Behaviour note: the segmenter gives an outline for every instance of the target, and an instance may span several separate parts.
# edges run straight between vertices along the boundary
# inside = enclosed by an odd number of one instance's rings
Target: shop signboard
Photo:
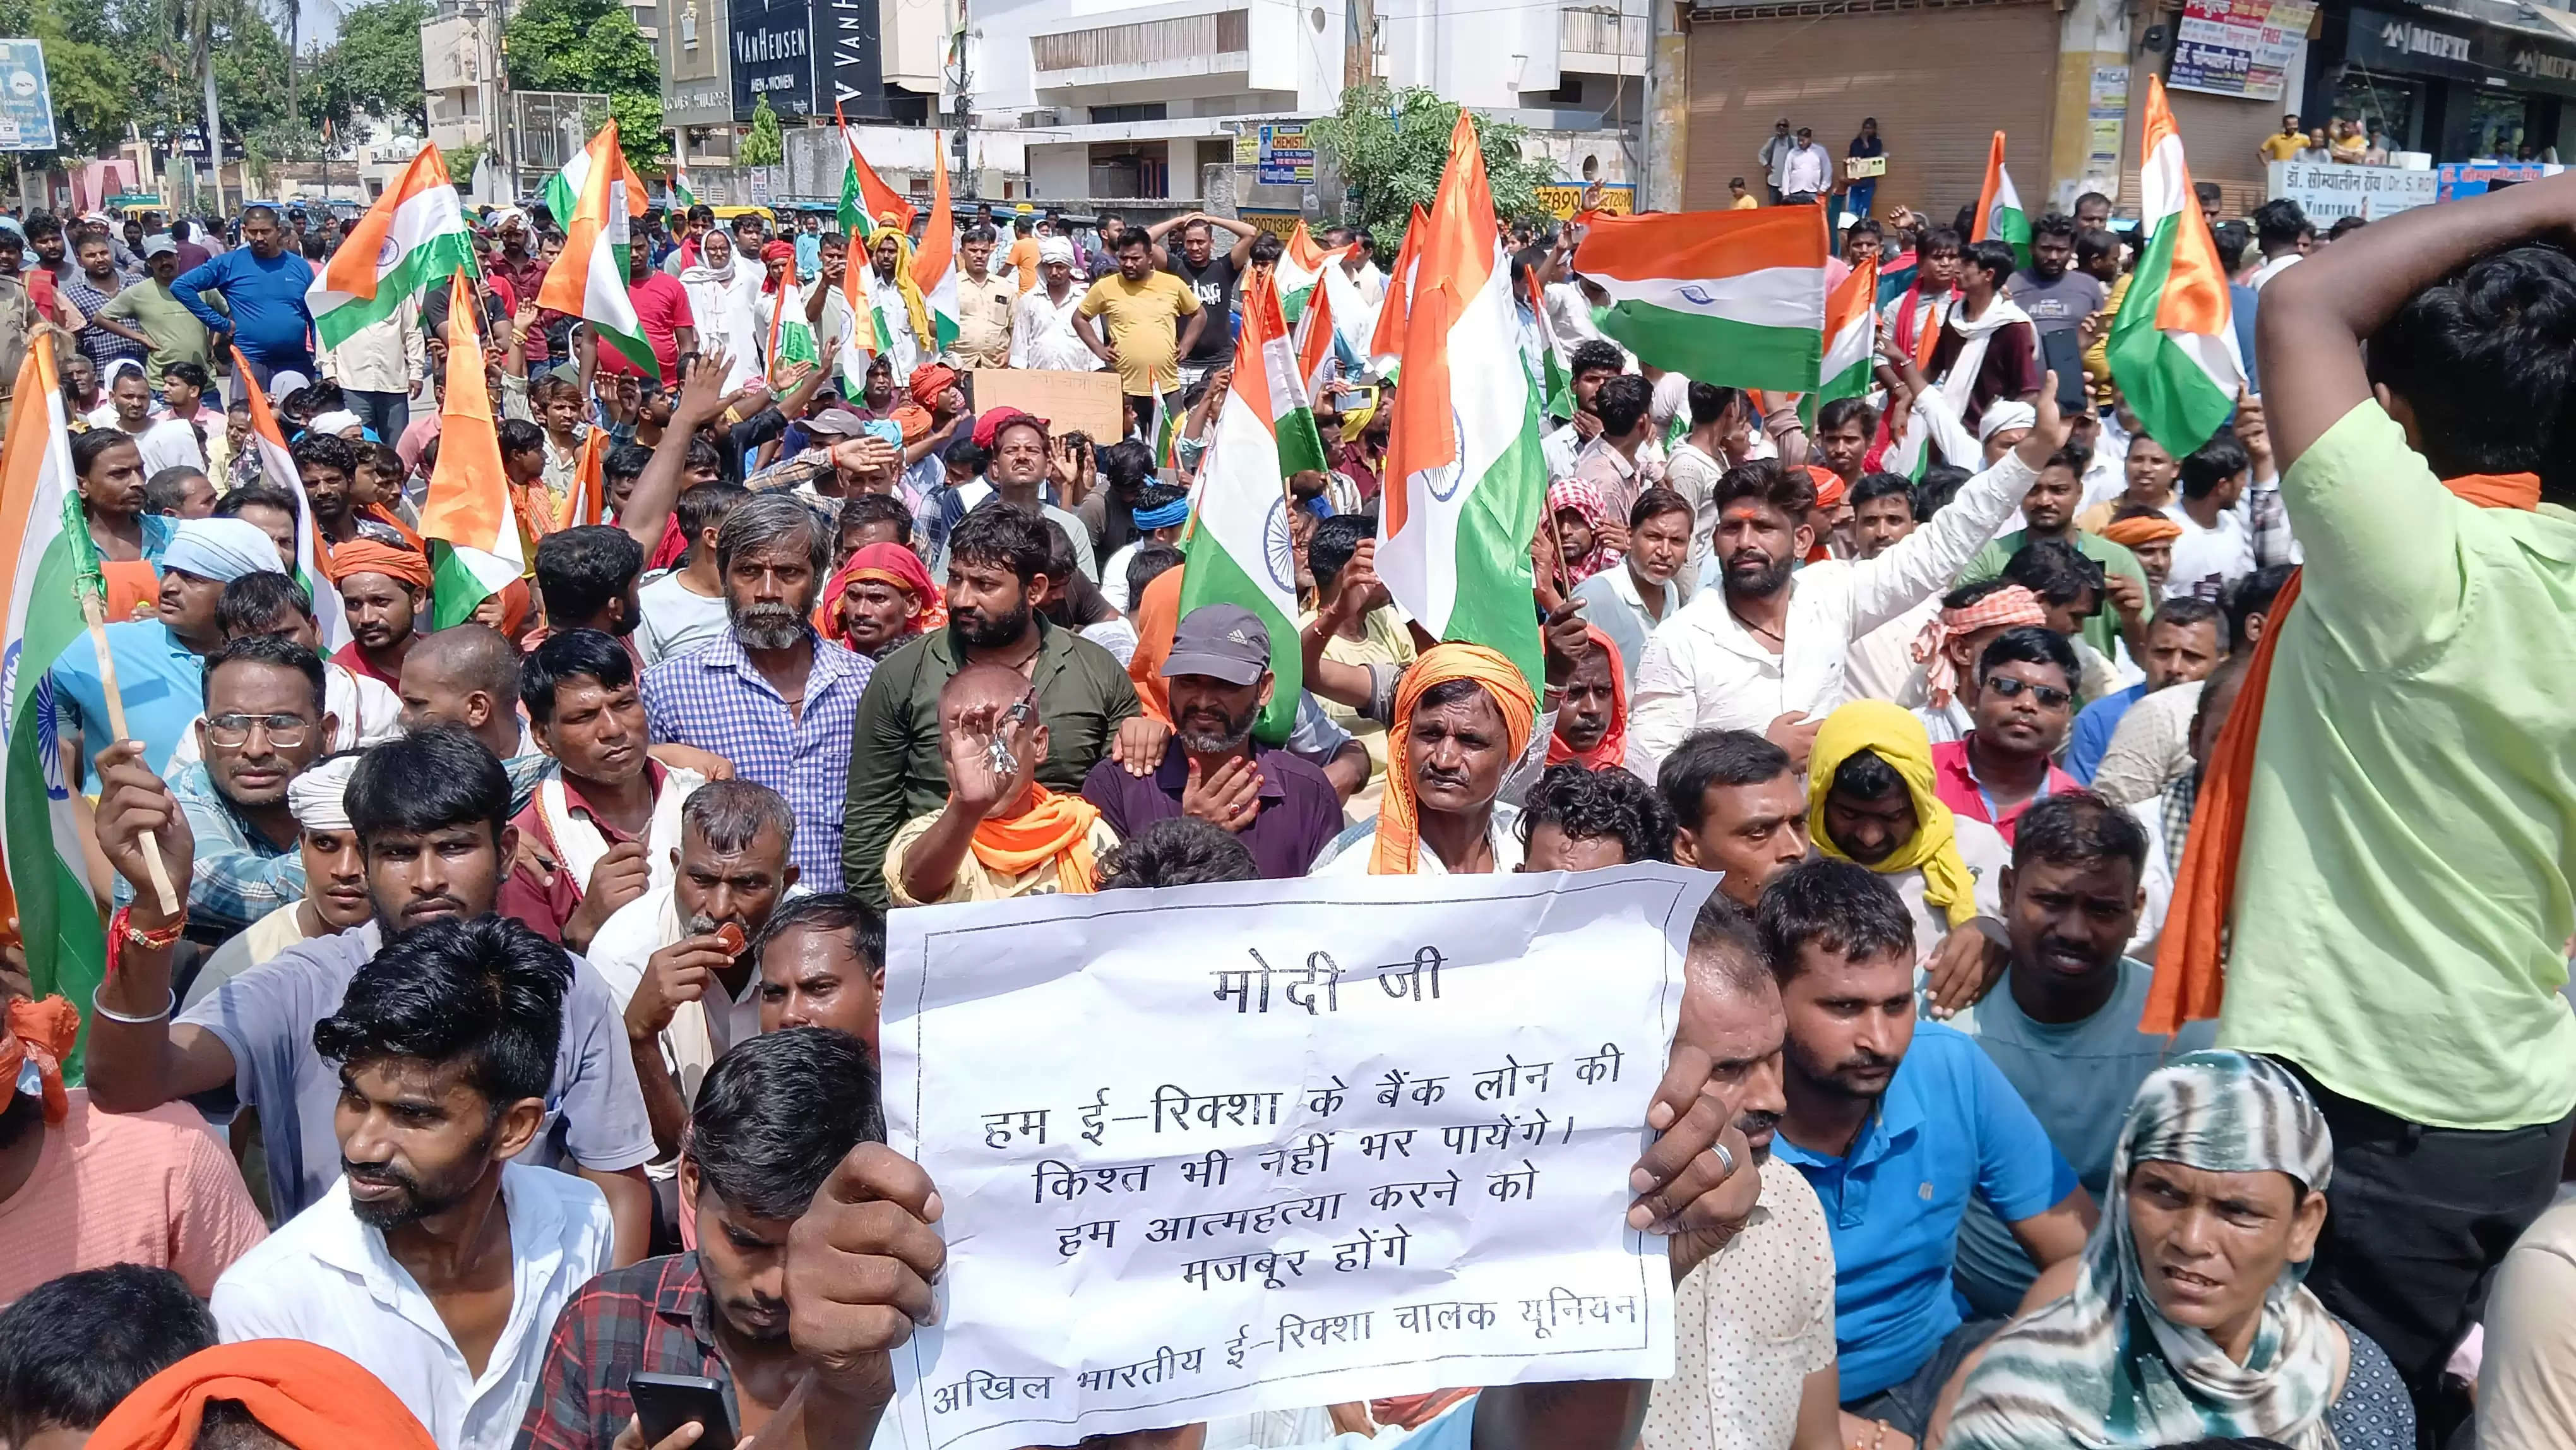
[[[1305,124],[1265,124],[1258,127],[1257,154],[1258,184],[1309,186],[1315,183],[1314,153]]]
[[[2437,174],[2430,170],[2408,170],[2379,166],[2275,160],[2267,165],[2267,197],[2295,201],[2311,222],[2321,228],[2346,217],[2376,220],[2439,201]]]
[[[1533,187],[1533,197],[1546,213],[1560,220],[1571,220],[1583,209],[1585,192],[1595,184],[1579,181],[1563,181],[1550,185]],[[1601,183],[1592,209],[1612,215],[1633,215],[1635,186],[1631,183]]]
[[[2559,173],[2563,168],[2558,164],[2531,162],[2487,162],[2483,163],[2445,163],[2429,174],[2435,177],[2439,200],[2447,201],[2483,194],[2497,186],[2531,182]]]
[[[730,15],[732,77],[736,119],[749,119],[759,99],[766,98],[772,110],[783,117],[814,114],[815,78],[812,11],[808,0],[731,0]]]
[[[2170,88],[2262,101],[2278,101],[2283,93],[2286,74],[2316,16],[2316,0],[2184,0],[2167,84]]]
[[[0,150],[45,151],[56,149],[57,141],[42,43],[32,39],[0,39]]]
[[[2576,96],[2576,44],[2559,43],[2542,36],[2441,17],[2417,14],[2400,15],[2358,7],[2351,12],[2347,43],[2347,59],[2374,72],[2450,77],[2520,91]]]

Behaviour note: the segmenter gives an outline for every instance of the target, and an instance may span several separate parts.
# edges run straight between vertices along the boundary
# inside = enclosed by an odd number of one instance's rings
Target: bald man
[[[1032,685],[1017,669],[983,663],[962,669],[942,687],[938,704],[949,794],[942,811],[917,817],[897,831],[883,865],[894,906],[992,900],[1062,891],[1095,891],[1097,856],[1119,843],[1116,833],[1101,820],[1099,810],[1076,794],[1056,795],[1035,779],[1036,766],[1047,757],[1048,730],[1037,714]],[[1021,826],[1022,835],[1051,830],[1055,851],[1023,872],[1009,874],[985,864],[970,848],[986,823]],[[1012,763],[1007,771],[993,768],[994,745],[997,738]]]
[[[434,725],[456,725],[471,733],[505,763],[519,756],[536,756],[518,713],[521,655],[502,633],[482,624],[464,623],[417,637],[403,659],[398,691],[402,703],[401,724],[412,731]]]

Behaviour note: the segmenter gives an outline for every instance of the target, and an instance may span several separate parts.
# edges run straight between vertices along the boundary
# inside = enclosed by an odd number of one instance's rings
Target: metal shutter
[[[1878,189],[1875,210],[1882,216],[1894,203],[1914,207],[1943,225],[1976,200],[1993,130],[2008,132],[2007,160],[2027,209],[2036,216],[2048,203],[2050,127],[2058,55],[2059,16],[2048,3],[1926,3],[1922,0],[1836,0],[1832,3],[1763,4],[1693,12],[1688,40],[1689,111],[1683,205],[1690,210],[1725,207],[1729,177],[1743,175],[1756,197],[1765,195],[1755,156],[1777,118],[1810,127],[1837,163],[1865,116],[1875,116],[1889,152],[1890,173]]]
[[[2256,148],[2279,129],[2279,119],[2287,107],[2276,101],[2256,101],[2169,89],[2166,94],[2194,181],[2218,182],[2224,194],[2222,217],[2246,216],[2266,199],[2267,178]],[[2163,61],[2164,56],[2138,56],[2128,124],[2124,137],[2121,209],[2133,213],[2140,204],[2138,150],[2144,128],[2146,63]]]

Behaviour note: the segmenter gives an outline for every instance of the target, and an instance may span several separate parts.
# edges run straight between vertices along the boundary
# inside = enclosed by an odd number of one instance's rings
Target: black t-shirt
[[[1176,244],[1169,249],[1165,270],[1179,278],[1208,312],[1208,321],[1201,329],[1197,343],[1183,361],[1194,366],[1218,366],[1230,360],[1235,349],[1230,319],[1234,296],[1240,277],[1228,251],[1213,248],[1205,268],[1192,268]]]

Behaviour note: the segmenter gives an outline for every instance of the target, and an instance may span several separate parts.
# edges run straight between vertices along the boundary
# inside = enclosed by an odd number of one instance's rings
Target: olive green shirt
[[[2328,430],[2283,478],[2283,499],[2306,558],[2299,599],[2272,624],[2280,632],[2263,709],[2236,892],[2219,1045],[2289,1058],[2331,1090],[2424,1126],[2489,1131],[2552,1122],[2576,1108],[2576,1018],[2561,995],[2576,918],[2576,708],[2576,514],[2477,508],[2447,491],[2379,405],[2364,401]]]
[[[2133,578],[2151,605],[2155,595],[2138,560],[2130,550],[2097,534],[2078,529],[2072,539],[2078,553],[2101,564],[2106,574],[2121,574]],[[2027,540],[2027,530],[2016,530],[1986,545],[1963,569],[1955,582],[1960,586],[2000,577]],[[2106,593],[2093,615],[2083,621],[2080,636],[2106,658],[2115,658],[2120,636],[2118,613]]]
[[[860,699],[854,728],[843,837],[844,885],[881,908],[889,904],[882,860],[904,822],[942,809],[948,793],[938,701],[940,692],[963,665],[963,651],[952,629],[942,628],[907,643],[879,662]],[[1040,649],[1032,671],[1039,717],[1049,734],[1047,755],[1036,771],[1039,781],[1057,792],[1079,793],[1086,773],[1107,752],[1122,721],[1143,712],[1132,681],[1109,650],[1040,618]]]

